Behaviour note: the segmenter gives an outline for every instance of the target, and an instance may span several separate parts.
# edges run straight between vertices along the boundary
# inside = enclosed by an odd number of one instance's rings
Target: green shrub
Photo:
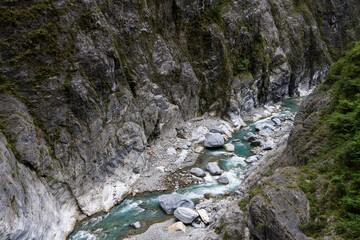
[[[235,69],[234,74],[237,75],[240,73],[248,71],[250,62],[248,59],[240,59],[238,64],[237,65]]]
[[[244,199],[238,202],[238,204],[239,208],[243,211],[246,210],[246,205],[247,207],[248,201]]]
[[[302,175],[300,178],[299,185],[306,194],[310,204],[311,210],[311,221],[302,224],[301,227],[305,233],[316,238],[335,228],[338,235],[345,239],[357,239],[360,234],[360,132],[360,42],[346,56],[331,66],[331,70],[327,76],[323,90],[331,91],[331,102],[329,107],[323,111],[321,120],[316,129],[326,128],[324,147],[319,151],[315,160],[309,162],[302,169]],[[326,219],[332,219],[330,223]]]

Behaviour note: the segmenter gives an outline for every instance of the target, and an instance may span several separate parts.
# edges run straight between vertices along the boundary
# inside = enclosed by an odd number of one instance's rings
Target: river
[[[130,234],[137,234],[145,231],[151,224],[163,221],[174,216],[166,215],[161,209],[157,200],[158,196],[165,194],[163,193],[146,193],[133,197],[129,196],[119,205],[113,208],[109,213],[103,214],[99,214],[77,225],[68,240],[116,240],[121,239]],[[241,129],[233,134],[232,138],[226,142],[230,142],[234,139],[240,139],[240,142],[232,142],[235,146],[235,152],[236,156],[228,157],[224,156],[225,151],[223,149],[211,150],[205,150],[203,154],[199,157],[196,165],[204,170],[209,158],[214,156],[219,159],[219,165],[224,171],[223,175],[229,179],[229,185],[218,184],[217,180],[218,176],[211,176],[209,173],[205,178],[205,182],[198,185],[193,185],[176,191],[177,193],[185,196],[191,199],[195,202],[199,199],[203,198],[205,193],[210,193],[217,196],[222,196],[226,193],[233,193],[243,181],[245,172],[252,165],[245,162],[245,158],[252,155],[250,143],[243,141],[243,136],[248,132]],[[292,113],[296,113],[299,107],[298,103],[302,98],[294,98],[283,101],[283,111],[279,113],[285,115]],[[143,228],[136,230],[128,225],[137,221],[141,222]],[[252,132],[255,131],[254,127],[257,122],[248,124]]]

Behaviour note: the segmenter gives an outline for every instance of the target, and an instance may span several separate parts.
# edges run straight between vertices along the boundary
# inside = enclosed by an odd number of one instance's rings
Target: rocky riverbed
[[[233,193],[249,175],[260,166],[269,153],[279,150],[287,138],[292,125],[294,113],[297,109],[297,102],[289,108],[279,107],[270,107],[271,111],[263,111],[263,119],[253,124],[249,124],[239,121],[243,130],[237,130],[232,123],[207,116],[203,118],[194,119],[177,129],[177,137],[166,143],[156,145],[148,154],[149,158],[159,157],[163,159],[162,164],[150,166],[153,170],[139,179],[132,189],[131,196],[124,203],[119,206],[120,212],[125,211],[121,205],[131,206],[137,209],[138,216],[144,214],[143,218],[129,219],[127,225],[136,223],[138,219],[142,225],[140,230],[132,230],[128,225],[126,231],[135,234],[147,229],[152,221],[158,221],[169,217],[162,213],[157,198],[161,193],[154,195],[147,195],[144,199],[142,192],[153,192],[176,191],[181,194],[189,197],[197,203],[195,209],[204,209],[211,220],[206,224],[198,219],[191,224],[187,223],[185,232],[182,237],[186,240],[193,231],[193,238],[198,233],[205,225],[209,230],[217,223],[223,210],[234,202],[238,195]],[[111,228],[105,230],[99,226],[105,225],[101,222],[111,221],[111,213],[96,220],[85,221],[85,224],[76,229],[70,239],[91,239],[91,237],[111,235]],[[203,144],[209,132],[219,134],[227,144],[234,146],[235,152],[218,149],[214,150],[204,150]],[[152,239],[152,234],[160,235],[165,238],[170,234],[167,229],[171,224],[164,228],[164,223],[152,225],[146,232],[130,239]],[[224,172],[223,176],[211,176],[210,171],[205,171],[205,177],[199,177],[192,173],[196,165],[200,171],[207,170],[206,166],[214,161],[218,163]],[[248,142],[243,140],[245,134],[254,131],[255,138]],[[150,219],[153,213],[144,211],[150,208],[161,215]],[[248,152],[238,152],[244,145],[248,146]],[[256,141],[260,142],[258,146],[252,147],[250,152],[250,144]],[[240,175],[233,170],[239,168]],[[205,156],[207,161],[200,161]],[[192,231],[197,228],[202,228],[200,230]],[[174,233],[177,237],[180,233]],[[136,199],[141,199],[137,203]]]

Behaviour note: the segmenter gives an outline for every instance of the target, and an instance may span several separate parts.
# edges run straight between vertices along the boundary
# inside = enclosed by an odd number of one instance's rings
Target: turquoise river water
[[[145,231],[153,223],[163,221],[172,217],[172,216],[164,214],[156,198],[165,193],[146,193],[133,197],[129,196],[119,205],[115,207],[108,213],[98,215],[77,225],[68,239],[71,240],[118,240],[123,238],[130,234],[137,234]],[[240,142],[232,142],[235,146],[235,152],[236,156],[230,157],[226,157],[222,154],[226,153],[223,149],[209,150],[205,150],[198,160],[196,165],[204,170],[209,159],[216,157],[219,161],[219,165],[224,171],[223,175],[227,176],[230,183],[226,185],[217,184],[219,183],[215,180],[219,177],[208,174],[205,178],[205,183],[197,185],[193,185],[176,191],[176,192],[189,198],[195,202],[199,199],[203,198],[205,193],[211,193],[217,196],[222,196],[226,193],[233,193],[243,181],[245,171],[252,165],[245,162],[245,157],[252,156],[251,147],[247,142],[243,141],[243,137],[248,131],[240,130],[235,132],[229,142],[233,139],[240,139]],[[298,111],[298,103],[302,98],[292,98],[284,101],[282,105],[284,110],[280,113],[286,115],[290,113],[294,113]],[[141,222],[143,228],[135,230],[128,225],[137,221]],[[254,131],[255,123],[249,123],[250,131]]]

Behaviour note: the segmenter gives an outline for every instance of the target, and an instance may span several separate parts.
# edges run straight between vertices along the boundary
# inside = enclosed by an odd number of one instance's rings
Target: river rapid
[[[121,239],[129,235],[138,234],[145,231],[151,224],[169,219],[173,217],[172,215],[166,215],[164,211],[160,208],[157,198],[165,192],[145,193],[134,197],[129,196],[119,205],[114,207],[109,213],[97,215],[76,225],[74,230],[68,239],[71,240],[99,240],[97,239],[116,240]],[[235,132],[232,137],[226,143],[231,142],[235,147],[235,153],[230,157],[224,149],[204,150],[203,154],[199,157],[195,165],[205,170],[205,165],[212,159],[217,158],[220,168],[224,170],[223,176],[226,176],[229,180],[229,184],[225,185],[217,183],[218,176],[211,176],[208,172],[202,183],[193,185],[172,191],[185,196],[195,202],[200,199],[204,199],[204,194],[209,193],[220,197],[225,195],[223,194],[233,193],[243,182],[247,172],[252,164],[245,161],[247,157],[253,155],[250,144],[243,140],[244,135],[250,131],[255,133],[255,125],[265,120],[264,119],[254,123],[247,123],[250,128],[248,131],[241,129]],[[299,106],[299,102],[304,98],[292,98],[284,101],[282,105],[282,111],[273,115],[287,115],[297,113]],[[130,224],[138,221],[141,222],[142,228],[134,230]],[[235,139],[241,140],[234,142]]]

